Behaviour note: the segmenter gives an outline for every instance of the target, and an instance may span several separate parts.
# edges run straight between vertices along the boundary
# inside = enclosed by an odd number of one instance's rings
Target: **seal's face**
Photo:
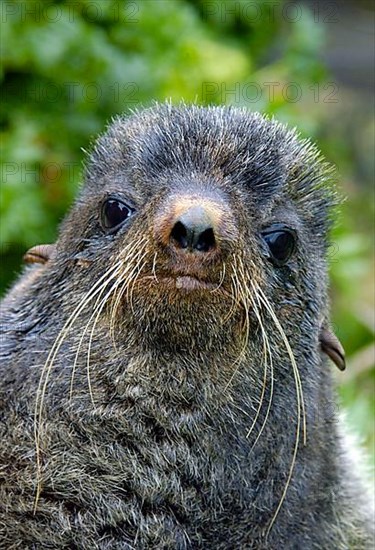
[[[169,341],[206,342],[256,319],[261,301],[270,302],[283,323],[303,323],[306,310],[318,325],[325,298],[324,261],[329,195],[323,184],[327,173],[325,165],[319,160],[315,149],[278,124],[260,116],[232,109],[160,106],[126,119],[117,119],[95,146],[88,165],[85,186],[63,234],[61,244],[97,271],[97,281],[102,280],[107,290],[111,323],[139,328],[142,333],[163,335]]]

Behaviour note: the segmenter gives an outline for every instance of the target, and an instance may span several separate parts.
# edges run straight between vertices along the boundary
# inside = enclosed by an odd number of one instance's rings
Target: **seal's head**
[[[175,349],[210,349],[217,351],[242,338],[245,327],[248,333],[267,300],[287,333],[306,332],[316,345],[321,321],[325,317],[326,285],[325,255],[328,215],[332,194],[328,183],[331,173],[313,146],[280,124],[256,114],[230,108],[162,105],[144,111],[129,118],[117,117],[95,145],[88,162],[84,187],[64,227],[58,248],[61,261],[77,259],[81,269],[70,262],[68,269],[70,276],[77,279],[77,288],[89,292],[99,280],[104,284],[103,297],[108,294],[108,306],[101,311],[107,313],[118,336],[122,327],[127,335],[134,334],[148,346],[159,346]]]

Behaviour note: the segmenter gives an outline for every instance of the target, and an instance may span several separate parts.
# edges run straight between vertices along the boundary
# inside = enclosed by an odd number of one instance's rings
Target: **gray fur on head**
[[[28,268],[1,304],[2,339],[0,344],[2,409],[0,509],[4,548],[145,549],[149,548],[276,549],[372,549],[371,512],[339,433],[330,369],[319,343],[322,324],[328,325],[326,248],[333,202],[332,171],[311,144],[276,121],[235,108],[158,105],[130,116],[116,118],[95,145],[87,162],[84,184],[74,206],[64,222],[53,254]],[[267,235],[293,240],[287,259],[275,259]],[[130,216],[117,226],[109,227],[105,208],[112,202]]]

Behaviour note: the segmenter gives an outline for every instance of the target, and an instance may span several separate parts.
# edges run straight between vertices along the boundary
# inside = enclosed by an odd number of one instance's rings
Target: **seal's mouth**
[[[211,283],[206,282],[192,276],[179,276],[175,278],[170,277],[164,278],[160,282],[165,284],[165,282],[168,286],[171,282],[174,288],[181,289],[189,291],[198,290],[213,290],[218,286]]]
[[[204,281],[193,276],[187,275],[174,276],[176,277],[168,276],[159,276],[143,277],[143,279],[148,279],[158,286],[162,286],[168,289],[176,289],[186,291],[212,291],[218,288],[219,285]]]

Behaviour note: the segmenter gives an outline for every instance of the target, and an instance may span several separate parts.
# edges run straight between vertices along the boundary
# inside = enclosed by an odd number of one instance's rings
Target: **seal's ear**
[[[27,251],[23,257],[24,263],[38,263],[43,264],[47,263],[50,259],[54,257],[56,250],[56,246],[53,244],[46,244],[42,245],[38,245],[33,247]]]
[[[321,349],[324,353],[326,353],[329,357],[336,365],[341,371],[345,370],[346,365],[345,358],[345,352],[341,343],[335,334],[323,325],[320,330],[319,338]]]

